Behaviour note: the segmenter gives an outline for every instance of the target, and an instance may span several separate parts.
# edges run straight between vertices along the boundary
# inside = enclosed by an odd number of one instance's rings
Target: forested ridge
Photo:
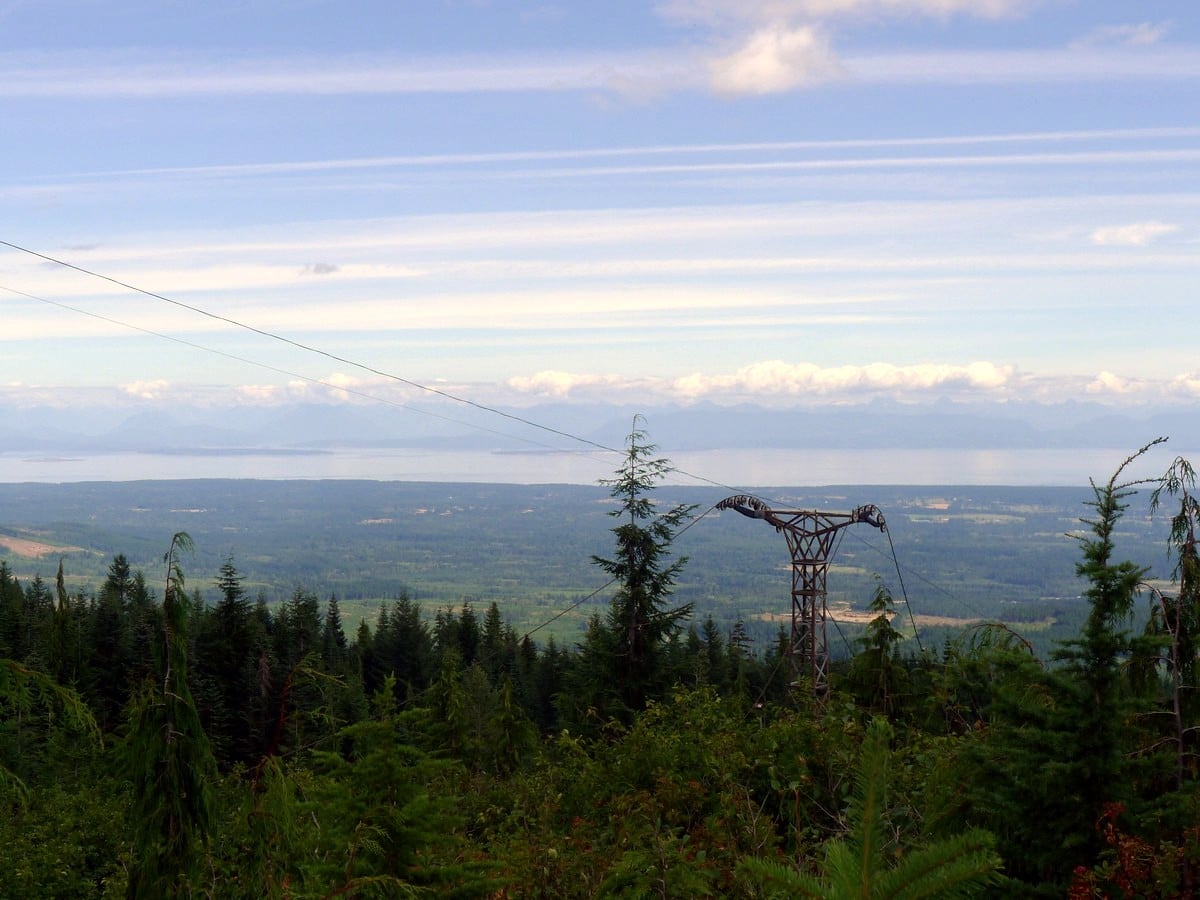
[[[98,590],[71,591],[61,565],[55,582],[16,578],[0,559],[0,757],[8,815],[0,823],[0,897],[705,896],[919,897],[956,896],[1193,897],[1200,863],[1200,696],[1196,690],[1200,605],[1199,512],[1193,470],[1180,458],[1152,484],[1113,479],[1094,484],[1075,563],[1088,611],[1080,633],[1040,659],[1017,629],[981,624],[916,652],[902,652],[893,596],[881,581],[870,603],[874,617],[824,687],[794,679],[788,633],[755,648],[741,623],[721,624],[674,600],[673,587],[687,564],[673,546],[693,510],[656,502],[656,487],[670,467],[635,429],[625,462],[609,482],[614,526],[592,561],[611,582],[578,644],[518,632],[494,603],[427,609],[404,593],[348,633],[337,601],[300,588],[279,605],[252,598],[234,557],[215,575],[216,603],[206,603],[191,574],[189,535],[164,535],[162,569],[135,569],[118,553]],[[1144,565],[1123,556],[1117,525],[1133,503],[1151,504],[1170,521],[1171,589],[1146,587]]]

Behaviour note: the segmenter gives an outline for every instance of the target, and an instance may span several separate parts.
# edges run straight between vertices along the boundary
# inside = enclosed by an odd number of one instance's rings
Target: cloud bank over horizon
[[[0,385],[0,405],[12,408],[200,408],[279,407],[309,403],[356,406],[477,403],[515,409],[552,404],[669,408],[755,406],[767,409],[852,409],[881,401],[915,407],[950,406],[969,409],[998,405],[1047,407],[1079,401],[1116,410],[1200,408],[1200,369],[1159,380],[1133,377],[1105,371],[1089,374],[1036,374],[1012,366],[980,361],[962,365],[935,363],[900,365],[881,363],[827,367],[767,359],[726,373],[693,373],[677,377],[620,375],[549,370],[513,376],[497,383],[437,381],[424,385],[357,372],[340,371],[279,384],[253,383],[224,386],[191,384],[160,379],[122,383],[111,388],[36,385],[16,382]]]

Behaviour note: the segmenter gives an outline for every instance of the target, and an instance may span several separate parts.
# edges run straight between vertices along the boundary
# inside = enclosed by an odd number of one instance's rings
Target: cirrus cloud
[[[1148,221],[1126,225],[1101,227],[1091,233],[1091,242],[1101,246],[1144,246],[1161,237],[1179,230],[1178,226],[1158,221]]]
[[[1019,13],[1031,5],[1030,0],[667,0],[658,6],[661,14],[672,20],[715,27],[729,22],[792,22],[845,17],[876,18],[882,16],[901,16],[920,15],[940,17],[962,14],[985,18],[999,18]]]
[[[1102,45],[1112,45],[1136,47],[1153,45],[1162,40],[1170,30],[1170,23],[1163,22],[1159,23],[1143,22],[1136,24],[1114,25],[1097,27],[1071,43],[1072,47],[1088,47]]]

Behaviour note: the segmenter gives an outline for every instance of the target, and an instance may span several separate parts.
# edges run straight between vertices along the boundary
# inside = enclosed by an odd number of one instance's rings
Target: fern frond
[[[749,877],[764,893],[768,897],[791,898],[811,898],[811,900],[825,900],[830,895],[824,884],[813,877],[774,860],[751,857],[741,860],[738,867],[741,872]]]
[[[899,900],[917,900],[934,897],[947,899],[971,897],[998,883],[1001,860],[993,850],[994,839],[990,833],[979,829],[972,830],[912,852],[900,861],[898,865],[878,881],[879,896]]]
[[[850,819],[854,824],[845,842],[857,858],[858,896],[868,896],[870,885],[881,868],[884,856],[886,798],[892,731],[885,719],[875,719],[868,728],[855,777]]]

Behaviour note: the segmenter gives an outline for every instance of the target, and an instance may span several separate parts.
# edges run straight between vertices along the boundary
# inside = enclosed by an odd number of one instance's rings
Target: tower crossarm
[[[871,525],[882,531],[887,531],[886,522],[880,510],[874,504],[867,504],[856,508],[850,513],[851,523],[863,523]]]
[[[767,521],[779,531],[797,531],[814,537],[835,531],[850,524],[864,523],[886,531],[886,523],[880,510],[872,504],[860,506],[849,512],[833,512],[809,510],[771,508],[760,499],[751,495],[734,495],[718,502],[715,508],[719,510],[734,510],[747,517]]]
[[[827,616],[826,603],[826,576],[837,532],[850,524],[864,523],[885,531],[886,523],[880,510],[875,505],[864,505],[847,512],[771,508],[757,497],[742,494],[729,497],[715,504],[718,510],[732,509],[749,518],[765,520],[786,537],[792,557],[792,626],[788,652],[791,659],[793,677],[801,675],[810,679],[814,691],[821,695],[827,686],[828,654],[825,626]]]

